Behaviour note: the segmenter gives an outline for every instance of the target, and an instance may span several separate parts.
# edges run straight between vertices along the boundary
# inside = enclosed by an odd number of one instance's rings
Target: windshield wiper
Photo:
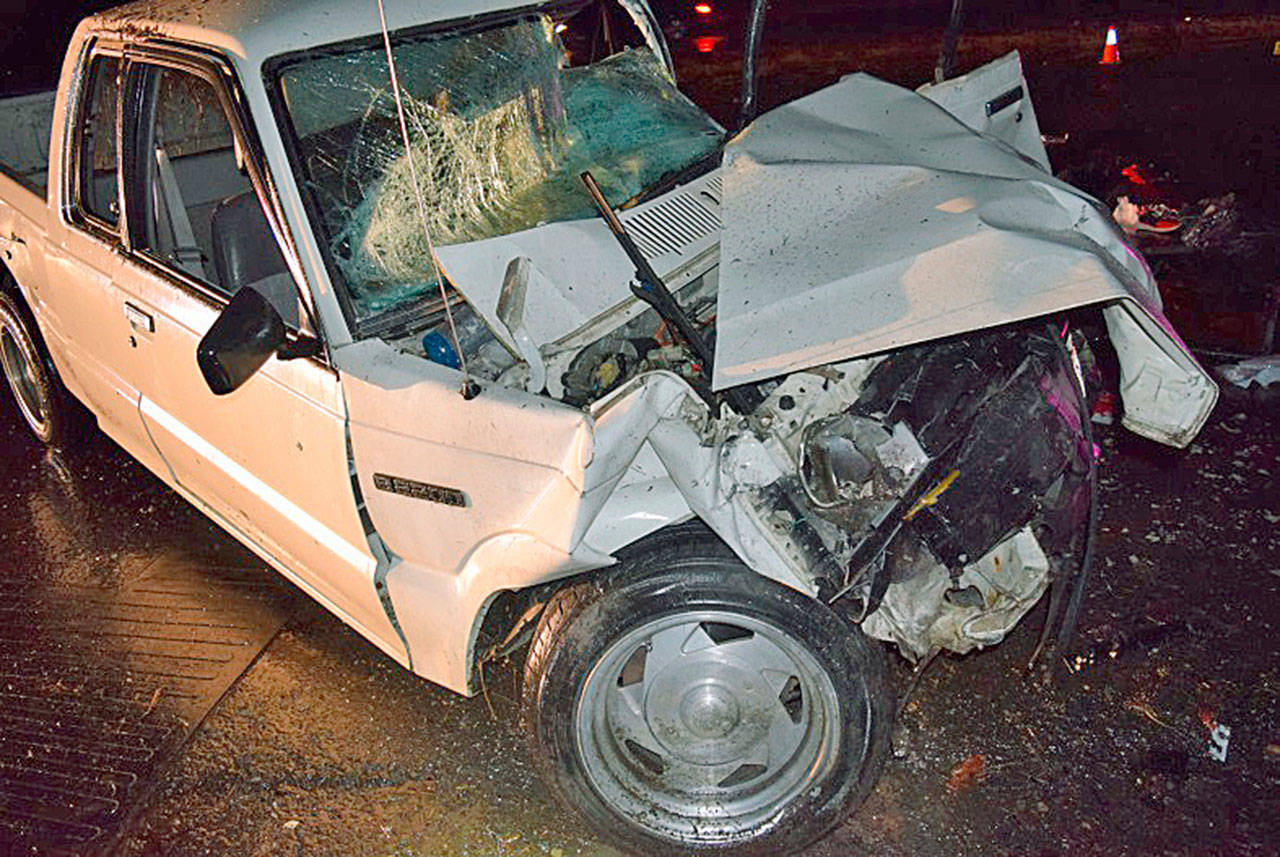
[[[718,411],[717,395],[710,390],[713,376],[713,351],[690,318],[679,305],[664,282],[656,273],[608,203],[591,173],[587,171],[580,176],[602,218],[635,268],[635,280],[630,287],[635,297],[652,307],[663,320],[669,323],[676,329],[698,361],[705,386],[694,386],[695,391],[703,398],[714,413]],[[742,415],[750,414],[760,400],[743,388],[730,388],[721,393],[732,409]]]
[[[443,318],[444,305],[436,290],[433,297],[422,296],[405,304],[389,307],[361,321],[358,326],[359,336],[381,338],[385,340],[401,338],[425,329]],[[450,305],[455,309],[465,303],[461,294],[449,285],[447,292]]]
[[[724,146],[723,138],[714,149],[689,164],[667,172],[637,194],[618,206],[619,210],[625,210],[661,195],[674,188],[706,173],[719,166],[723,158]]]

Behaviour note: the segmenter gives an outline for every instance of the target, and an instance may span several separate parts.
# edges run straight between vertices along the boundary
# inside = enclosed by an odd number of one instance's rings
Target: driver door
[[[129,53],[126,80],[123,151],[128,262],[121,280],[146,368],[136,379],[143,423],[177,486],[199,505],[326,606],[402,663],[408,658],[386,615],[373,583],[378,561],[372,552],[358,510],[348,454],[345,411],[338,376],[321,357],[283,361],[273,358],[245,385],[230,395],[216,396],[207,387],[196,361],[197,344],[237,289],[253,288],[272,303],[295,335],[311,333],[306,306],[279,236],[283,235],[244,130],[247,126],[228,94],[234,82],[230,69],[200,55],[148,50]]]

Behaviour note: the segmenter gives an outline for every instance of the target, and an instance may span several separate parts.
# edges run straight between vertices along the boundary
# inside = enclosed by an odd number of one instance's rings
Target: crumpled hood
[[[1122,361],[1122,385],[1131,428],[1163,442],[1184,445],[1199,429],[1216,399],[1216,386],[1196,363],[1161,312],[1158,292],[1146,264],[1128,247],[1100,205],[994,138],[980,135],[920,94],[859,74],[762,116],[727,146],[724,170],[723,224],[714,385],[717,389],[770,378],[784,373],[1091,304],[1111,304],[1106,317]]]

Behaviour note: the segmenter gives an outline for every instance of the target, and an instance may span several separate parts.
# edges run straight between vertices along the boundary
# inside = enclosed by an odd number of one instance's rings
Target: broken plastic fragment
[[[952,769],[946,783],[946,790],[952,794],[957,794],[979,781],[985,778],[987,769],[986,758],[984,754],[973,754],[955,765]]]
[[[1227,763],[1228,749],[1231,732],[1230,727],[1219,723],[1214,726],[1210,733],[1210,740],[1208,754],[1213,759],[1222,763]]]

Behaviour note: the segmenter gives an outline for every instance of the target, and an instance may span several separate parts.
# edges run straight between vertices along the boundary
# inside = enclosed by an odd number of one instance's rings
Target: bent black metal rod
[[[1048,614],[1037,645],[1027,665],[1028,669],[1034,667],[1054,630],[1054,623],[1058,623],[1054,649],[1055,659],[1048,665],[1051,671],[1056,670],[1057,664],[1073,641],[1085,590],[1092,566],[1095,552],[1098,520],[1098,505],[1097,486],[1098,472],[1090,410],[1086,393],[1072,384],[1072,389],[1076,390],[1088,460],[1089,504],[1083,549],[1079,565],[1074,575],[1054,582]],[[1071,359],[1069,349],[1061,336],[1055,335],[1051,324],[1049,334],[1070,366]]]
[[[1075,575],[1065,571],[1066,562],[1058,562],[1056,558],[1051,558],[1051,572],[1055,575],[1050,585],[1047,613],[1037,643],[1025,667],[1029,673],[1034,668],[1049,644],[1049,640],[1057,627],[1067,593],[1068,586]]]
[[[753,0],[746,36],[739,118],[737,130],[741,130],[754,119],[758,108],[757,101],[758,79],[757,66],[768,4],[768,0]]]
[[[1089,509],[1084,553],[1077,573],[1072,583],[1056,641],[1056,653],[1060,656],[1064,654],[1073,641],[1086,587],[1094,559],[1098,523],[1097,462],[1093,449],[1094,445],[1090,409],[1084,404],[1083,411],[1086,442],[1088,446],[1089,464]]]
[[[951,14],[947,28],[944,34],[943,45],[935,68],[934,83],[939,85],[951,76],[954,70],[955,56],[962,26],[963,8],[964,0],[953,0]]]
[[[704,339],[635,243],[604,196],[591,173],[587,171],[581,174],[581,178],[600,214],[636,269],[636,280],[630,287],[637,298],[653,307],[660,317],[675,327],[699,361],[702,373],[707,382],[707,389],[698,391],[712,408],[716,410],[715,396],[710,391],[713,355]],[[738,414],[748,414],[752,409],[749,398],[740,390],[731,389],[724,391],[725,399]]]

